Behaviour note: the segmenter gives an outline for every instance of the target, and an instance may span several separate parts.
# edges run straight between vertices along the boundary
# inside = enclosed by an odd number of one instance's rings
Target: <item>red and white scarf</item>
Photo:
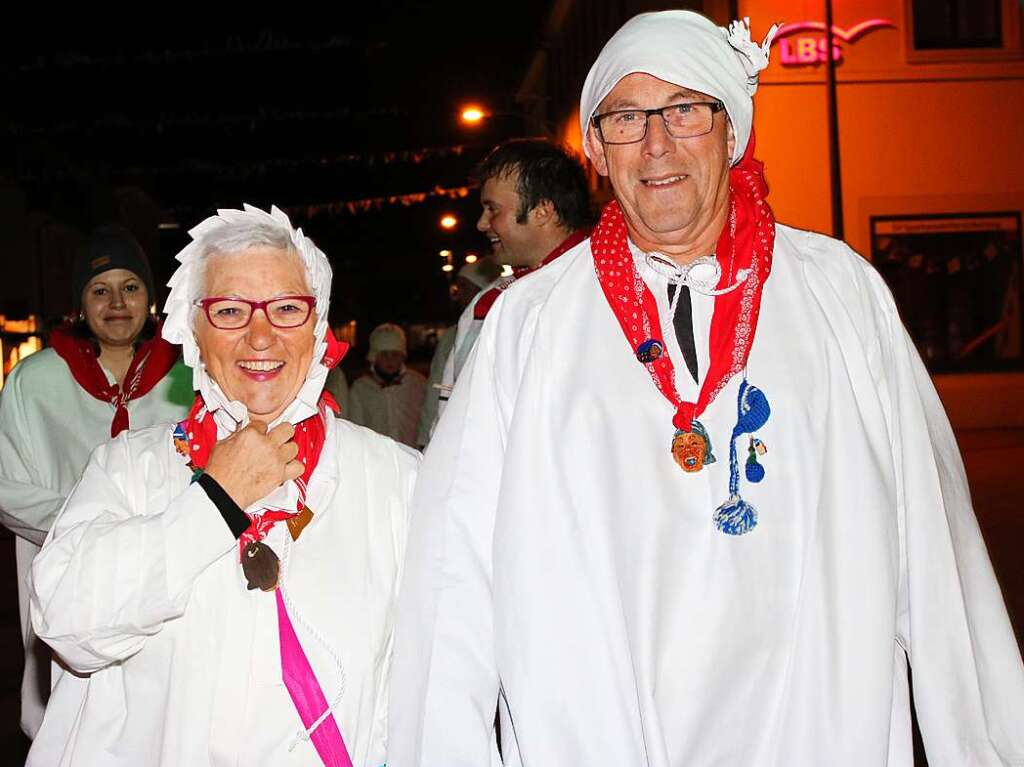
[[[696,402],[684,402],[675,389],[673,364],[667,352],[644,364],[659,391],[675,408],[673,423],[676,428],[689,433],[693,421],[706,409],[734,375],[745,367],[755,336],[763,286],[770,273],[775,234],[775,219],[766,200],[768,190],[763,175],[763,163],[752,158],[754,142],[752,136],[744,156],[730,171],[729,217],[715,251],[721,270],[719,289],[731,286],[741,268],[750,272],[738,289],[716,296],[710,331],[709,368]],[[634,352],[647,340],[662,341],[662,332],[655,298],[638,273],[630,250],[625,219],[617,202],[613,201],[605,206],[599,223],[590,239],[596,272],[604,294]]]
[[[127,403],[143,396],[153,389],[173,367],[180,355],[180,347],[171,344],[162,338],[160,324],[156,329],[154,337],[138,346],[124,378],[124,387],[109,382],[97,358],[93,340],[76,337],[72,332],[70,323],[52,329],[48,343],[67,364],[75,381],[94,398],[112,404],[115,410],[110,432],[112,438],[130,427]]]

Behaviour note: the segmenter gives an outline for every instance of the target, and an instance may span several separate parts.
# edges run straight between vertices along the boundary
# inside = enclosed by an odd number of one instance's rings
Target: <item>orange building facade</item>
[[[1021,214],[1024,209],[1024,62],[1021,37],[1021,4],[997,2],[1000,18],[986,48],[926,48],[936,43],[915,30],[914,11],[942,12],[936,4],[896,0],[838,0],[833,4],[839,151],[845,240],[882,270],[896,294],[903,316],[933,372],[934,379],[955,428],[1024,427],[1024,412],[1013,405],[1024,390],[1024,359],[1021,354]],[[773,208],[781,222],[825,232],[832,230],[823,12],[820,0],[753,0],[738,3],[740,16],[750,16],[756,38],[776,19],[786,21],[756,99],[755,122],[759,155],[766,163]],[[900,238],[905,242],[901,275],[895,278],[886,268]],[[930,357],[929,328],[947,348]],[[1003,262],[989,270],[988,258]]]

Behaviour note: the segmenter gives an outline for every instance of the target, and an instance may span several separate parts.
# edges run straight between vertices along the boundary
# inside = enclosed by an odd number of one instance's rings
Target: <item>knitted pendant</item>
[[[737,403],[738,415],[730,443],[730,469],[729,498],[715,510],[714,517],[716,528],[725,534],[740,535],[747,533],[757,525],[758,513],[755,507],[742,499],[739,493],[739,471],[736,444],[736,439],[745,434],[751,434],[761,428],[767,421],[770,415],[770,407],[764,392],[742,380],[740,384]],[[767,450],[761,440],[751,437],[745,471],[748,481],[759,482],[764,478],[764,468],[757,461],[757,456],[766,454]]]
[[[692,473],[698,472],[707,464],[714,463],[716,459],[712,452],[710,438],[705,428],[698,421],[692,420],[690,431],[678,430],[674,434],[671,447],[673,457],[677,463],[685,472]]]

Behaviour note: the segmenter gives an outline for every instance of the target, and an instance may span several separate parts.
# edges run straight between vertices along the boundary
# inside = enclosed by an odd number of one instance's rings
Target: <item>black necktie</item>
[[[695,348],[692,315],[691,298],[688,286],[682,285],[677,308],[673,320],[677,340],[683,355],[686,366],[695,382],[699,383],[698,374],[698,366]],[[676,286],[673,282],[667,286],[670,305],[674,297]]]

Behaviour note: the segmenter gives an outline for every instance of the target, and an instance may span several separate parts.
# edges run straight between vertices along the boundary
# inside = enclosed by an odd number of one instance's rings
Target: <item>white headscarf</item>
[[[582,91],[580,113],[582,136],[586,137],[592,118],[600,103],[623,77],[633,73],[646,73],[667,82],[704,93],[723,102],[733,126],[735,141],[732,165],[742,158],[750,136],[753,112],[752,97],[758,88],[758,73],[767,67],[769,48],[779,25],[773,25],[760,46],[750,41],[749,18],[733,22],[728,29],[719,27],[702,15],[691,11],[671,10],[637,15],[626,22],[606,44],[589,72]]]
[[[382,352],[391,351],[398,351],[405,355],[407,354],[407,344],[405,332],[400,326],[389,323],[385,323],[376,327],[369,336],[369,346],[367,359],[372,365],[376,360],[377,355]]]
[[[247,407],[238,400],[229,400],[220,387],[207,372],[205,363],[201,360],[192,325],[193,312],[198,310],[192,304],[202,287],[198,281],[203,279],[202,261],[199,257],[204,247],[203,240],[219,228],[230,224],[247,223],[261,224],[285,233],[304,264],[309,285],[315,296],[317,321],[314,330],[314,350],[305,382],[293,401],[269,427],[287,421],[295,424],[318,412],[318,403],[329,370],[322,362],[327,347],[328,317],[332,272],[328,259],[302,231],[293,227],[287,215],[275,206],[269,214],[253,206],[244,205],[244,210],[225,209],[208,218],[189,231],[192,241],[177,256],[180,265],[167,284],[171,290],[165,306],[166,315],[162,335],[167,341],[182,345],[184,362],[193,369],[193,388],[200,392],[209,411],[213,414],[218,427],[218,438],[245,426],[249,421]]]

